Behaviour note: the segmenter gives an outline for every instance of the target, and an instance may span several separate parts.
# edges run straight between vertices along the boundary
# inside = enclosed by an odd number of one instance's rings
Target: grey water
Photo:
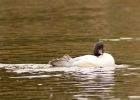
[[[73,100],[140,100],[140,46],[140,13],[139,0],[70,0],[6,0],[0,0],[0,63],[5,64],[10,64],[14,67],[7,68],[7,66],[2,66],[0,69],[0,100]],[[68,68],[48,69],[44,67],[48,62],[50,60],[68,54],[73,57],[89,54],[92,54],[93,46],[97,41],[102,41],[105,45],[105,51],[113,55],[117,65],[130,65],[123,68],[117,68],[112,71],[93,71],[92,68]],[[13,64],[32,64],[29,66],[13,66]]]

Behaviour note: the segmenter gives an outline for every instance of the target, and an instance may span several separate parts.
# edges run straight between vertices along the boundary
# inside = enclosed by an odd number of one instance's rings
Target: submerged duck
[[[112,55],[107,53],[104,53],[104,47],[103,43],[99,42],[95,45],[94,50],[94,55],[86,55],[73,58],[68,55],[64,55],[63,57],[51,60],[50,62],[49,60],[49,64],[53,67],[70,67],[74,66],[81,67],[108,67],[113,66],[115,65],[115,61]]]

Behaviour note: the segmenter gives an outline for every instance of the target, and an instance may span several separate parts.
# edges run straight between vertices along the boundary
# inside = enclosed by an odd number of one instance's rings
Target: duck
[[[115,65],[115,61],[113,56],[111,54],[107,53],[104,52],[104,44],[102,42],[98,42],[94,47],[94,51],[93,49],[94,54],[92,55],[85,55],[77,57],[72,58],[72,57],[68,55],[64,55],[64,56],[60,58],[53,59],[47,63],[49,64],[49,65],[53,67],[70,67],[74,66],[79,67],[108,67],[113,66]]]

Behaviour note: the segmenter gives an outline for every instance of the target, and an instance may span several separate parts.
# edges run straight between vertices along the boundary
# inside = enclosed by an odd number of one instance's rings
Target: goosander
[[[75,66],[80,67],[106,67],[113,66],[115,65],[115,61],[112,55],[108,53],[104,53],[104,47],[103,43],[100,42],[96,44],[94,48],[94,55],[86,55],[78,57],[73,58],[68,55],[64,55],[63,57],[51,60],[50,62],[49,60],[49,64],[54,67],[56,66],[57,67],[71,67]]]

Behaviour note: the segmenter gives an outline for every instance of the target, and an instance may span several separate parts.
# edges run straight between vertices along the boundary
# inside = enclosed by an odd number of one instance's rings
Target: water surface
[[[17,0],[0,0],[0,62],[6,64],[34,64],[32,65],[25,65],[9,67],[1,65],[0,72],[0,96],[2,100],[9,100],[7,99],[16,100],[139,100],[140,98],[140,50],[139,46],[140,44],[140,13],[139,0],[131,1],[133,0],[87,0],[76,0],[72,1],[64,0],[44,0],[46,1],[38,0]],[[50,69],[46,67],[47,62],[51,59],[63,56],[65,54],[69,54],[73,57],[88,54],[92,54],[93,45],[98,41],[103,41],[106,47],[106,51],[112,54],[116,60],[116,64],[120,65],[125,64],[130,66],[122,67],[112,71],[96,71],[91,68],[66,68]]]

